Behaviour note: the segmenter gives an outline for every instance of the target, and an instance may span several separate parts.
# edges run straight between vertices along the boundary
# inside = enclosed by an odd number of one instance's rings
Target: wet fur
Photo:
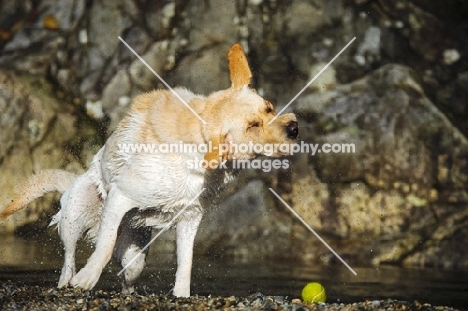
[[[14,199],[0,214],[5,217],[15,212],[36,198],[50,191],[62,191],[61,209],[50,222],[57,225],[65,251],[64,262],[58,286],[72,286],[90,290],[96,285],[103,269],[113,254],[124,267],[137,255],[151,238],[151,228],[164,228],[177,212],[192,202],[176,222],[177,246],[177,268],[175,285],[173,291],[175,296],[189,296],[194,239],[203,213],[203,207],[210,196],[216,195],[226,182],[232,180],[232,171],[203,167],[189,168],[187,162],[195,158],[208,160],[218,165],[226,161],[255,158],[257,154],[248,153],[212,152],[206,154],[198,153],[127,153],[118,148],[118,144],[154,144],[183,142],[187,144],[238,144],[251,142],[264,144],[295,143],[297,136],[297,124],[294,114],[282,114],[271,125],[267,124],[275,115],[273,106],[249,87],[251,76],[246,57],[240,45],[234,44],[228,55],[232,85],[228,89],[216,92],[206,97],[194,94],[186,89],[181,88],[174,90],[208,123],[204,124],[169,90],[156,90],[136,97],[128,113],[104,145],[94,157],[89,169],[82,175],[78,176],[58,170],[43,171],[32,177]],[[85,233],[96,244],[95,250],[84,267],[77,274],[75,270],[75,253],[76,243]],[[147,250],[124,271],[125,280],[123,292],[130,293],[145,264]],[[208,189],[202,196],[191,202],[203,187]],[[281,157],[287,154],[276,153],[272,157]]]

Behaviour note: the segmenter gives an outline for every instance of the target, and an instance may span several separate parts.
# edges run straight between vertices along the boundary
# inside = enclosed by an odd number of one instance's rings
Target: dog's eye
[[[257,121],[251,121],[250,123],[249,121],[248,128],[248,129],[253,128],[259,127],[261,126],[261,122]]]

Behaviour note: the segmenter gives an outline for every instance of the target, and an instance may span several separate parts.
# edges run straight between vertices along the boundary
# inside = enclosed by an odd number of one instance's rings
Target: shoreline
[[[415,301],[402,301],[390,299],[347,303],[328,303],[308,304],[298,299],[281,296],[269,296],[257,293],[244,297],[230,296],[226,297],[218,296],[195,296],[187,298],[177,298],[171,295],[150,294],[144,295],[135,294],[125,295],[115,291],[95,290],[86,291],[70,288],[59,289],[50,286],[30,285],[24,285],[10,280],[0,283],[0,310],[154,310],[274,310],[318,310],[322,311],[331,310],[344,310],[348,311],[357,310],[394,310],[455,311],[460,309],[447,306],[433,306],[427,303]]]

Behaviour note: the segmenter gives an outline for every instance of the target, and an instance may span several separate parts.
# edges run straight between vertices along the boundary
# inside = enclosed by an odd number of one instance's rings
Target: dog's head
[[[296,117],[293,113],[284,114],[277,117],[273,106],[270,102],[258,95],[256,91],[249,86],[252,75],[243,49],[240,44],[235,44],[229,52],[228,56],[231,81],[232,85],[229,89],[217,92],[209,96],[203,114],[207,121],[204,131],[205,140],[213,147],[205,156],[207,163],[219,164],[219,161],[238,160],[244,160],[251,159],[259,155],[278,157],[289,155],[288,148],[278,148],[296,143],[298,134],[298,125]]]

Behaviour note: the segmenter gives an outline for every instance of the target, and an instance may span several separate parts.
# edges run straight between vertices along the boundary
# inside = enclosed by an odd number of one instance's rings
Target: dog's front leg
[[[70,285],[76,287],[80,287],[84,289],[90,289],[94,287],[98,281],[103,269],[109,261],[112,255],[117,236],[118,228],[124,215],[134,207],[133,201],[122,194],[118,187],[114,185],[110,189],[104,205],[101,218],[102,218],[101,224],[97,238],[95,250],[84,267],[74,276],[70,282]]]
[[[202,218],[202,212],[194,212],[190,214],[190,218],[186,217],[181,219],[177,224],[177,268],[175,284],[173,292],[174,295],[180,297],[190,297],[190,285],[194,242],[198,227]]]

